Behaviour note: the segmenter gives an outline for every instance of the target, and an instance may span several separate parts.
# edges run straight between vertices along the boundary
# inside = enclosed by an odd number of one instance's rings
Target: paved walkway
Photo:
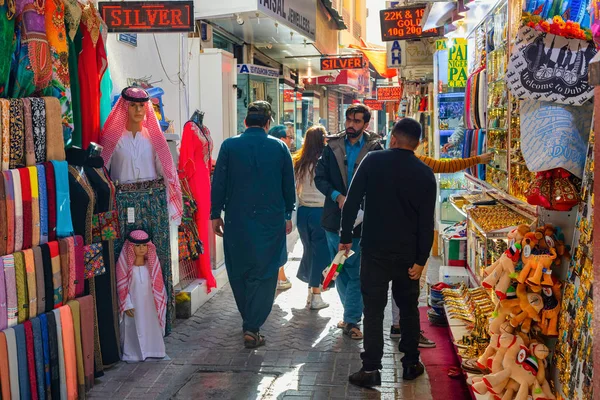
[[[261,331],[266,337],[267,345],[257,350],[244,350],[241,322],[230,287],[226,286],[197,312],[191,319],[176,321],[172,334],[165,339],[169,361],[158,361],[132,364],[120,363],[105,373],[89,394],[91,399],[236,399],[340,399],[344,398],[363,399],[430,399],[429,378],[425,375],[412,382],[403,382],[401,377],[400,358],[396,345],[387,335],[391,321],[388,303],[385,328],[386,336],[382,375],[383,385],[376,390],[360,389],[348,383],[348,375],[361,367],[360,354],[362,341],[354,341],[344,336],[335,326],[342,316],[342,308],[336,292],[332,290],[322,295],[331,307],[318,311],[310,311],[305,307],[307,287],[295,277],[299,261],[293,258],[286,267],[286,272],[293,282],[293,288],[278,294],[271,314]],[[431,270],[430,276],[438,271]]]

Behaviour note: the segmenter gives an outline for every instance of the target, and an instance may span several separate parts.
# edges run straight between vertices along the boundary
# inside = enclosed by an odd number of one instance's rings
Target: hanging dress
[[[82,35],[80,25],[82,10],[77,0],[63,0],[65,13],[64,18],[67,33],[66,37],[68,49],[68,63],[71,92],[71,101],[73,120],[73,130],[70,145],[82,148],[81,125],[81,105],[78,63],[79,56],[82,50]]]
[[[1,2],[0,3],[0,97],[8,97],[8,88],[10,76],[12,57],[15,50],[15,19],[16,7],[15,0],[6,0]]]

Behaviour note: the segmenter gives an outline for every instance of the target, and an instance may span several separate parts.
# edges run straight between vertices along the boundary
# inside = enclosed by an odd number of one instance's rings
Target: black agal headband
[[[143,103],[149,101],[150,99],[148,92],[143,89],[138,87],[130,86],[122,90],[121,94],[122,98],[128,101],[138,103]],[[128,95],[127,92],[130,89],[137,89],[144,92],[145,96],[140,98],[134,97]]]

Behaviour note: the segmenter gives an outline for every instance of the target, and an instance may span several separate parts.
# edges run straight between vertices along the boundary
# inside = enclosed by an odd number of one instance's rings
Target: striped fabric
[[[432,169],[434,173],[453,173],[461,171],[467,168],[475,166],[481,162],[481,157],[479,156],[461,159],[443,160],[436,160],[436,159],[424,156],[417,156],[418,158]]]
[[[18,323],[17,314],[18,305],[16,285],[15,263],[14,256],[13,254],[2,257],[4,267],[5,279],[7,302],[7,312],[8,326],[9,328],[14,326]]]

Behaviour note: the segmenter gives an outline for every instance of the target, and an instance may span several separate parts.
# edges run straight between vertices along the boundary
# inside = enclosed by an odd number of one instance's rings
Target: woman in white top
[[[316,310],[328,307],[321,297],[321,288],[322,272],[331,262],[325,232],[321,226],[321,219],[325,197],[315,186],[314,181],[316,164],[322,153],[325,146],[326,129],[318,125],[310,128],[306,132],[303,146],[293,157],[299,207],[297,214],[297,226],[304,251],[297,277],[308,284],[309,292],[307,304],[310,308]]]

